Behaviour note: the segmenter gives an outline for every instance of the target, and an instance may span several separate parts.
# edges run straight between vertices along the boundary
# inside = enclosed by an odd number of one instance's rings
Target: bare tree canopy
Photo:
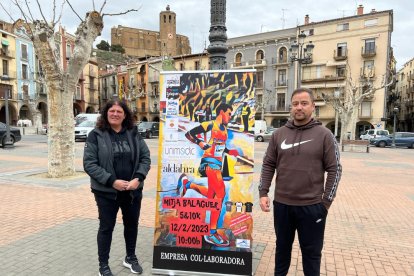
[[[24,27],[34,46],[36,55],[42,66],[42,73],[47,90],[48,119],[48,176],[53,177],[61,177],[75,174],[75,166],[74,162],[75,152],[73,106],[74,96],[81,75],[90,58],[93,43],[103,30],[103,9],[108,1],[104,0],[100,8],[95,7],[95,0],[91,1],[91,9],[82,16],[71,4],[69,0],[40,1],[16,0],[8,0],[20,13],[10,12],[5,9],[5,1],[1,1],[0,8],[4,9],[14,23],[14,27]],[[80,22],[74,35],[73,47],[69,57],[64,60],[61,55],[61,47],[59,39],[60,34],[59,25],[64,13],[65,5],[79,18]],[[131,9],[117,14],[124,14],[138,9]],[[44,13],[45,4],[48,8],[49,14]]]

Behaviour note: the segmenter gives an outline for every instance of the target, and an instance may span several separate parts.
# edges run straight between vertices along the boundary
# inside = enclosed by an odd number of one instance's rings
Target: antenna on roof
[[[282,25],[282,29],[286,28],[285,27],[286,18],[285,17],[285,11],[289,10],[287,9],[283,9],[282,7],[281,11],[282,9],[282,19],[281,17]]]

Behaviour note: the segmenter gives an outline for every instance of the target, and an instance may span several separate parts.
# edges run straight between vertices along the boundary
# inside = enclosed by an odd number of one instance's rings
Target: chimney
[[[305,15],[304,25],[308,25],[309,23],[309,15]]]
[[[357,15],[363,15],[363,9],[364,9],[363,5],[359,5],[357,9]]]

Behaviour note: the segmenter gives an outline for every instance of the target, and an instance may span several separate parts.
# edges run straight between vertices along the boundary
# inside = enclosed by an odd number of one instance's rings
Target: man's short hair
[[[298,88],[292,92],[291,100],[293,99],[294,95],[305,92],[308,93],[311,99],[311,102],[314,102],[314,98],[313,91],[311,89],[307,88]]]
[[[220,103],[216,109],[216,114],[217,116],[221,113],[219,112],[222,111],[224,112],[228,110],[226,109],[231,109],[229,110],[233,111],[233,107],[230,105],[226,103],[221,103],[221,105]]]

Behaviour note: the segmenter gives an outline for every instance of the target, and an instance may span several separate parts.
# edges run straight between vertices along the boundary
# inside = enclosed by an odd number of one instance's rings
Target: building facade
[[[227,39],[228,52],[226,58],[229,69],[256,69],[256,119],[261,120],[266,120],[267,124],[275,127],[279,127],[285,124],[289,117],[290,96],[295,87],[295,73],[294,68],[289,60],[289,49],[291,45],[296,39],[297,28],[286,29]]]
[[[395,94],[389,101],[394,102],[394,106],[398,108],[397,115],[398,124],[397,125],[397,130],[402,131],[414,132],[414,57],[412,59],[406,62],[403,66],[398,72],[397,77],[398,81],[396,85]]]
[[[369,81],[375,87],[381,87],[384,77],[388,79],[393,60],[391,44],[391,36],[393,29],[393,10],[379,11],[372,10],[365,14],[361,4],[357,10],[357,15],[318,22],[310,22],[309,16],[305,16],[305,24],[297,27],[297,34],[303,33],[307,35],[305,43],[311,41],[314,45],[312,63],[301,66],[301,86],[313,89],[316,95],[316,104],[315,117],[334,132],[340,133],[340,125],[334,124],[338,115],[330,105],[326,105],[321,94],[331,95],[349,93],[348,85],[350,85],[349,81],[360,89],[364,89],[363,83]],[[357,138],[366,129],[375,128],[384,129],[386,125],[387,110],[386,99],[389,92],[387,87],[376,91],[372,97],[364,99],[359,107],[355,133]]]
[[[116,27],[111,28],[111,45],[120,45],[124,48],[127,55],[138,57],[148,57],[152,56],[156,57],[161,56],[171,56],[187,54],[191,53],[190,41],[187,37],[176,33],[176,14],[167,6],[166,10],[161,12],[159,15],[159,22],[160,30],[156,31],[127,27],[119,25]]]

